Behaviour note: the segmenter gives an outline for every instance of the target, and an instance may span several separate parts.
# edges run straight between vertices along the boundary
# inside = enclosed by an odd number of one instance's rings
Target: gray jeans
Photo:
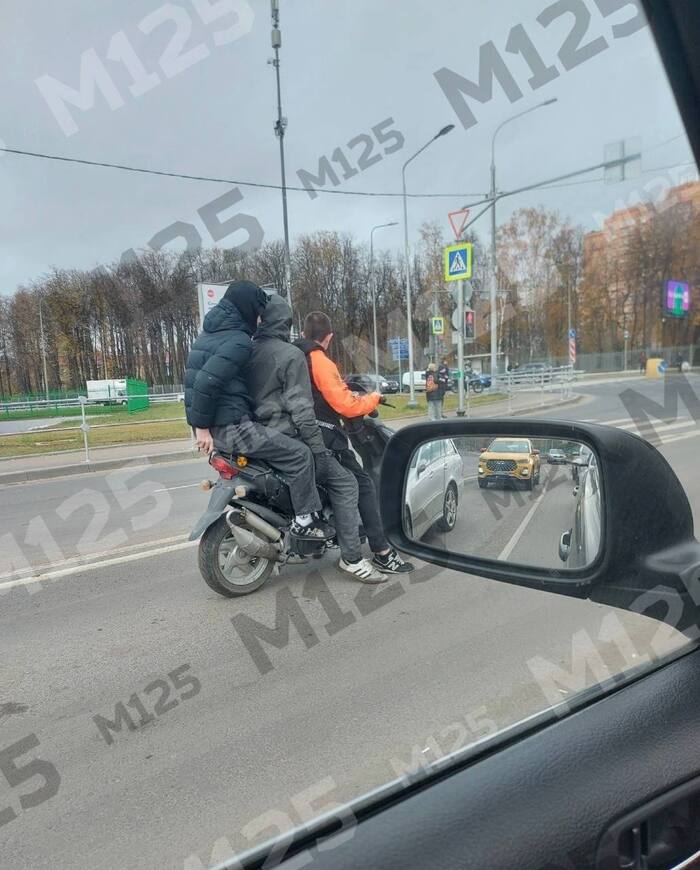
[[[342,558],[347,562],[357,562],[362,556],[359,532],[360,518],[358,507],[358,485],[353,473],[342,467],[333,455],[315,455],[317,482],[325,488],[328,494],[334,514],[334,525]]]
[[[442,418],[443,401],[441,399],[437,400],[427,400],[428,412],[428,420],[441,420]]]
[[[313,458],[308,446],[273,429],[251,421],[241,423],[222,426],[212,426],[210,429],[216,449],[229,453],[240,453],[248,457],[262,459],[283,476],[288,484],[292,503],[295,514],[306,514],[322,510],[315,479]]]

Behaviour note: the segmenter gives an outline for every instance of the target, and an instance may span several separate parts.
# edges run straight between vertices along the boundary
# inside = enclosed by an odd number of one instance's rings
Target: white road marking
[[[185,541],[179,543],[103,560],[86,563],[56,570],[44,570],[39,574],[0,583],[0,591],[13,588],[18,586],[34,584],[87,572],[95,569],[109,567],[134,561],[145,558],[177,551],[197,546],[197,541]]]
[[[67,559],[45,565],[29,566],[4,574],[0,575],[0,582],[12,579],[20,575],[29,576],[48,570],[57,570],[79,564],[86,564],[87,559],[92,563],[107,558],[112,558],[123,555],[130,554],[136,550],[146,550],[154,545],[162,546],[185,541],[187,537],[184,533],[154,541],[148,541],[112,549],[105,551],[92,552],[67,558]],[[26,574],[32,570],[35,574]]]
[[[547,485],[545,484],[542,489],[542,491],[535,501],[526,515],[505,547],[497,558],[500,561],[507,561],[511,553],[519,541],[525,531],[535,512],[541,503],[543,498],[547,491]]]

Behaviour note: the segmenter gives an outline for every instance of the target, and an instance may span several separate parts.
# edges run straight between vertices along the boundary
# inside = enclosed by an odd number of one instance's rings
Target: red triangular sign
[[[470,213],[470,209],[462,209],[448,214],[449,220],[454,234],[457,241],[461,240],[462,233],[467,222]]]

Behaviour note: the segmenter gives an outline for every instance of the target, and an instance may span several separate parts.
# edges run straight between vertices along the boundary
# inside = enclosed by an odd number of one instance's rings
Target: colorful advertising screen
[[[688,315],[690,308],[690,287],[688,283],[679,281],[667,281],[664,290],[664,306],[665,312],[669,315],[677,317],[684,317]]]

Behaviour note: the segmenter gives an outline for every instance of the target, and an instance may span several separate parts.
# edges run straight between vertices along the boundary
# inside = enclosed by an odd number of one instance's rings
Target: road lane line
[[[686,440],[693,437],[697,437],[700,433],[700,429],[693,432],[681,434],[677,434],[673,436],[666,439],[662,439],[662,446],[679,441]]]
[[[503,550],[497,558],[500,561],[506,561],[522,536],[547,491],[548,487],[544,485],[542,491],[533,504],[528,512]]]
[[[164,538],[153,541],[146,541],[104,551],[100,551],[73,556],[61,561],[42,565],[30,566],[0,575],[0,582],[17,578],[21,575],[25,577],[33,576],[38,572],[49,570],[56,570],[71,567],[77,564],[87,564],[85,560],[91,560],[91,564],[106,558],[114,558],[118,556],[130,554],[140,549],[147,550],[155,545],[163,546],[187,540],[187,535],[183,534]],[[35,574],[26,574],[30,570]]]
[[[96,562],[88,563],[53,571],[46,571],[40,574],[0,583],[0,591],[24,585],[29,585],[62,578],[98,569],[135,561],[141,559],[173,552],[197,546],[197,541],[186,541],[180,543],[132,554],[117,557]]]

